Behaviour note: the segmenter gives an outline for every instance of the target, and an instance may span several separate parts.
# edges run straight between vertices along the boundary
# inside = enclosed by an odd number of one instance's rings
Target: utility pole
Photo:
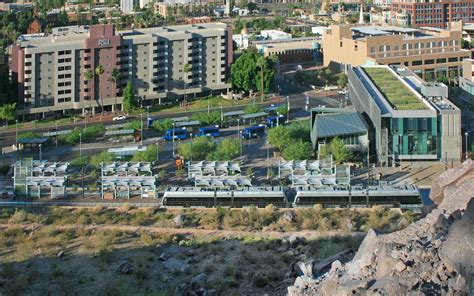
[[[57,150],[58,144],[58,135],[57,133],[58,129],[58,125],[57,121],[55,121],[55,125],[56,137],[55,135],[56,148]]]
[[[140,113],[140,121],[141,125],[140,134],[141,132],[140,138],[140,142],[142,145],[143,141],[143,115],[144,114]]]
[[[174,158],[175,155],[175,124],[173,121],[172,126],[173,130],[172,131],[172,154]]]
[[[146,124],[147,128],[148,130],[149,128],[149,110],[150,106],[146,106],[147,110],[147,117],[146,115],[147,125]]]
[[[80,158],[82,158],[82,133],[79,133],[80,147],[79,145],[80,150],[79,148],[80,152]]]

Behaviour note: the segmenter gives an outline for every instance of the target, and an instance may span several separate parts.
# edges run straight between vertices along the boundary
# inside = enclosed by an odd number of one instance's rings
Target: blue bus
[[[241,133],[241,137],[245,139],[248,139],[261,137],[265,135],[265,126],[261,124],[262,125],[255,126],[251,126],[243,129]]]
[[[219,137],[220,135],[220,130],[218,125],[213,126],[203,127],[199,128],[197,136],[199,137],[203,136],[215,138],[213,137]]]
[[[266,124],[268,128],[274,127],[280,125],[284,125],[286,121],[286,116],[284,115],[280,115],[276,116],[268,117],[266,120]]]
[[[174,129],[174,138],[177,140],[183,140],[188,138],[188,134],[185,127],[181,129]],[[170,141],[173,140],[173,129],[168,129],[170,130],[166,130],[165,134],[163,135],[162,139],[166,141]]]

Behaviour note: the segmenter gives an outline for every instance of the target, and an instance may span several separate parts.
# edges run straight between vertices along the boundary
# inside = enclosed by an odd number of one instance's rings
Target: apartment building
[[[459,84],[462,89],[466,92],[466,94],[474,96],[474,59],[464,59],[463,62],[463,73],[461,78],[460,76],[460,82]]]
[[[227,82],[229,67],[232,62],[232,38],[231,29],[221,22],[204,24],[162,27],[116,32],[113,25],[96,25],[86,29],[62,31],[62,35],[40,36],[21,36],[11,49],[10,67],[12,78],[18,84],[18,114],[31,117],[44,117],[53,112],[70,113],[97,113],[103,108],[107,111],[120,109],[122,101],[122,90],[128,81],[132,82],[134,90],[142,105],[150,105],[152,100],[177,100],[185,95],[196,95],[225,90],[231,86]],[[119,81],[114,81],[112,73],[117,71],[121,74]],[[186,64],[192,65],[189,72],[183,72]]]
[[[430,83],[426,82],[404,66],[361,66],[348,69],[348,91],[349,97],[357,111],[363,115],[369,125],[371,155],[382,165],[390,165],[394,162],[422,160],[427,161],[440,160],[445,161],[460,160],[462,151],[461,138],[461,111],[448,98],[448,87],[441,83]]]
[[[416,29],[391,26],[364,26],[334,25],[323,35],[323,42],[324,64],[338,70],[344,70],[350,65],[355,66],[376,64],[383,65],[404,65],[425,80],[430,81],[440,77],[457,77],[461,74],[462,60],[470,57],[470,51],[461,48],[462,32],[461,22],[453,24],[450,30],[431,28]]]
[[[430,1],[408,0],[391,1],[390,12],[391,12],[392,24],[397,24],[401,26],[407,26],[415,28],[426,27],[434,27],[444,29],[448,28],[450,23],[455,21],[474,22],[474,2],[471,0],[436,0]]]

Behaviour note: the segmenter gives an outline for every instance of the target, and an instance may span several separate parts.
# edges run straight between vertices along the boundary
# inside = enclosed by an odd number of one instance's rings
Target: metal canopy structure
[[[152,175],[151,166],[150,162],[138,162],[134,163],[130,162],[112,162],[114,163],[101,164],[102,173],[100,182],[101,186],[101,199],[129,198],[133,195],[138,195],[142,198],[157,198],[158,194],[156,189],[156,177]]]
[[[196,176],[194,179],[195,187],[208,187],[215,188],[230,187],[234,188],[239,187],[252,187],[251,180],[244,176]]]
[[[47,132],[43,133],[43,137],[51,137],[63,135],[71,133],[72,131],[70,128],[69,130],[65,130],[57,131]]]
[[[146,151],[148,147],[139,145],[135,145],[133,146],[126,146],[118,148],[110,148],[106,151],[109,153],[115,154],[117,156],[132,156],[138,152]]]
[[[257,112],[259,113],[248,114],[242,115],[241,118],[245,120],[249,119],[253,119],[261,117],[264,117],[268,115],[268,113],[264,112]]]
[[[24,138],[18,139],[18,143],[21,144],[43,144],[48,141],[48,138],[46,137],[40,137],[38,138]]]
[[[184,117],[179,117],[171,118],[171,121],[176,122],[188,121],[191,119],[187,116],[182,116]]]
[[[200,124],[200,122],[196,120],[194,121],[180,121],[175,123],[175,127],[178,128],[192,126],[199,126]]]
[[[105,126],[105,129],[108,130],[121,129],[127,126],[128,125],[130,124],[128,123],[121,123],[117,124],[109,125]]]
[[[67,196],[66,191],[67,172],[69,163],[65,162],[55,162],[41,161],[28,159],[17,161],[14,165],[14,176],[13,174],[15,196],[28,198],[33,197],[41,198],[43,192],[48,192],[51,198]],[[43,191],[41,190],[47,188]]]
[[[129,176],[145,174],[152,174],[151,168],[151,164],[148,162],[134,162],[136,163],[128,162],[112,162],[114,163],[110,163],[104,164],[103,162],[101,166],[102,168],[102,175],[105,176],[114,175],[121,176],[126,175],[124,176]]]
[[[337,166],[333,165],[332,156],[331,157],[318,160],[303,160],[299,161],[293,160],[286,162],[278,162],[278,174],[279,178],[282,178],[283,173],[288,173],[288,177],[294,187],[302,186],[307,187],[320,187],[340,185],[350,185],[350,166],[342,164]]]
[[[234,111],[224,112],[223,115],[224,117],[237,116],[243,115],[246,113],[242,110],[236,110],[238,111]]]
[[[120,130],[107,130],[104,136],[115,136],[126,135],[133,134],[134,133],[134,129],[124,129]]]
[[[240,175],[241,173],[240,162],[220,161],[200,161],[196,162],[187,162],[188,170],[188,177],[193,178],[199,176],[212,176],[223,175],[227,176],[236,175]]]

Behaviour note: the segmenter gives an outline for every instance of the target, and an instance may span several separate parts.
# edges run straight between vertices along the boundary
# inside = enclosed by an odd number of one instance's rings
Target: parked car
[[[127,119],[128,118],[124,115],[119,115],[114,117],[113,116],[113,121],[122,121]]]

